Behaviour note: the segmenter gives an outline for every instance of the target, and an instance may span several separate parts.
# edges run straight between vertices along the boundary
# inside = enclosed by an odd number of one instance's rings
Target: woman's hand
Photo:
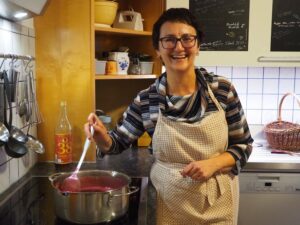
[[[91,140],[93,139],[101,150],[105,152],[109,150],[112,144],[112,140],[110,136],[109,137],[108,132],[106,128],[102,122],[95,113],[91,113],[88,117],[88,121],[84,126],[84,130],[86,135],[89,140]],[[91,126],[93,126],[94,130],[94,135],[91,134],[90,129]]]
[[[215,164],[214,165],[211,159],[209,159],[207,160],[196,161],[192,162],[185,167],[181,173],[183,177],[189,177],[195,180],[199,180],[203,181],[209,179],[218,169]]]
[[[190,177],[195,180],[199,180],[203,181],[208,179],[216,173],[216,172],[220,171],[222,172],[226,172],[230,171],[235,164],[235,161],[233,157],[230,153],[226,152],[216,156],[209,159],[191,162],[185,167],[181,173],[183,177]]]

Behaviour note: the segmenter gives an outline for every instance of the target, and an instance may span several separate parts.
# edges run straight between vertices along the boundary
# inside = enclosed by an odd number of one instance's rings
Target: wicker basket
[[[269,143],[270,147],[277,149],[287,150],[292,151],[300,151],[300,125],[298,124],[293,123],[285,121],[282,121],[281,116],[281,111],[283,100],[289,95],[291,95],[295,97],[297,101],[299,106],[300,106],[300,100],[298,96],[297,96],[293,93],[286,93],[282,98],[279,105],[278,114],[278,120],[270,123],[266,125],[264,129],[268,143]]]

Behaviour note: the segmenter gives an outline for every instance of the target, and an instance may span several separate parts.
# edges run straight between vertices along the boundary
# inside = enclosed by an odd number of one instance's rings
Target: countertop
[[[263,172],[284,173],[300,173],[300,153],[291,154],[275,153],[276,149],[269,148],[267,145],[260,145],[258,146],[254,146],[252,153],[246,165],[241,172]]]

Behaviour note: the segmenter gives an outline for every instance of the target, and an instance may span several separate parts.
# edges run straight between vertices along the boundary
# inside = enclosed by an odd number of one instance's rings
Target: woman
[[[157,225],[176,225],[187,224],[191,225],[208,224],[224,224],[228,225],[237,224],[238,198],[238,181],[236,176],[247,161],[251,152],[251,146],[252,140],[241,104],[233,85],[226,78],[207,73],[205,69],[195,69],[194,62],[199,50],[202,34],[196,19],[187,8],[173,8],[164,12],[153,27],[153,45],[166,68],[166,72],[161,75],[149,88],[140,92],[124,114],[123,120],[110,134],[94,113],[90,114],[85,129],[87,136],[94,139],[102,153],[109,154],[116,154],[127,148],[146,130],[152,138],[152,144],[155,160],[151,170],[151,180],[157,191]],[[89,130],[90,126],[94,127],[95,132],[92,138]]]

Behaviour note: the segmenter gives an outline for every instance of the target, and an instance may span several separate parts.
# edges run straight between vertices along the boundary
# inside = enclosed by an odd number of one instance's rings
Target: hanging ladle
[[[27,104],[28,96],[27,98],[28,93],[27,91],[28,87],[27,89],[27,84],[26,80],[20,85],[21,89],[19,93],[20,93],[20,96],[17,96],[21,98],[19,102],[18,100],[18,113],[20,117],[22,117],[27,114],[28,109]]]
[[[70,176],[64,179],[61,185],[61,190],[64,192],[79,192],[81,184],[80,185],[80,180],[77,174],[78,174],[88,149],[90,145],[90,141],[87,137],[86,139],[82,154],[75,170]],[[91,127],[91,134],[93,137],[94,130],[92,126]]]
[[[31,125],[29,122],[28,127],[27,134],[28,140],[25,144],[25,145],[28,149],[32,150],[37,153],[39,154],[43,154],[45,151],[45,149],[42,143],[36,138],[30,134],[29,133],[29,132]]]
[[[0,146],[4,145],[4,143],[8,142],[10,134],[9,135],[9,131],[6,127],[1,121],[0,123]]]
[[[4,113],[6,113],[5,107],[2,104],[2,103],[4,104],[5,98],[4,84],[2,82],[0,85],[0,99],[1,103],[0,109],[2,110],[3,108],[3,118],[1,113],[0,129],[0,146],[4,145],[7,141],[8,142],[10,134],[9,135],[9,130],[7,128],[4,123],[1,122],[4,118]],[[0,72],[0,79],[3,79],[3,74],[4,73]]]
[[[21,157],[27,153],[28,151],[27,147],[24,144],[24,143],[18,141],[18,139],[12,137],[12,132],[11,134],[12,128],[12,105],[10,99],[9,93],[10,93],[9,81],[5,70],[3,73],[4,83],[4,87],[8,104],[9,112],[9,122],[7,122],[6,108],[6,101],[4,101],[4,122],[5,126],[9,128],[10,134],[11,135],[9,138],[8,142],[5,143],[5,150],[8,156],[15,158],[17,158]],[[14,131],[13,134],[15,134]],[[17,129],[12,129],[15,130]]]
[[[10,129],[9,131],[10,133],[10,137],[15,140],[22,143],[26,143],[28,140],[28,138],[26,134],[20,129],[12,125],[12,111],[10,110],[10,121],[9,125]],[[16,80],[18,79],[12,79],[10,82],[9,80],[6,72],[4,72],[4,80],[5,80],[7,76],[7,84],[5,88],[5,91],[7,98],[9,106],[9,108],[12,109],[12,105],[11,102],[14,101],[14,97],[15,91],[17,85]],[[15,72],[11,72],[12,75]]]

